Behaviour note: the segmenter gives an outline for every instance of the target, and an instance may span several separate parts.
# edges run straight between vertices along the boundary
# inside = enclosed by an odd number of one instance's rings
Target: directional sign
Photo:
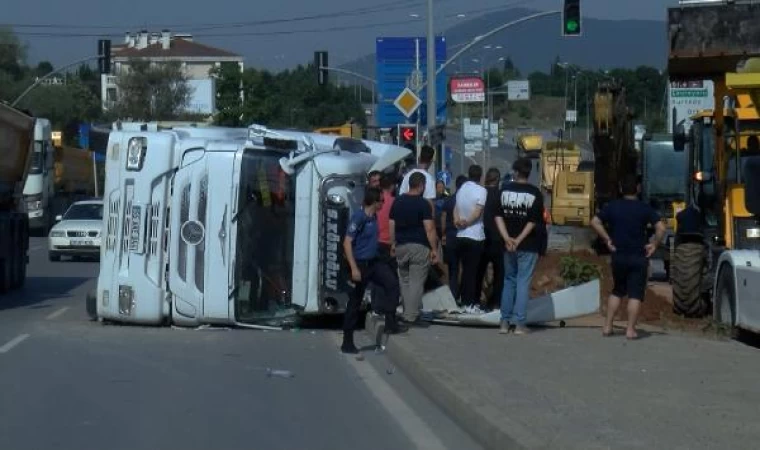
[[[402,135],[403,139],[408,141],[413,139],[414,137],[414,132],[411,128],[407,128],[402,131]]]
[[[420,98],[411,90],[409,88],[405,88],[397,98],[395,99],[394,104],[398,110],[408,118],[418,109],[422,102]]]

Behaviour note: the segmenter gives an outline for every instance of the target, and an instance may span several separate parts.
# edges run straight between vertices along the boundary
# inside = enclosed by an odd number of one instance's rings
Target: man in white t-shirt
[[[423,146],[420,151],[417,167],[411,170],[405,174],[399,189],[399,195],[403,195],[409,193],[409,178],[411,174],[416,172],[423,173],[426,178],[425,189],[424,187],[423,197],[432,203],[436,197],[436,193],[435,189],[436,181],[432,174],[429,173],[429,168],[432,164],[435,154],[435,149],[429,146]]]
[[[483,174],[483,168],[478,165],[471,165],[468,171],[468,180],[456,193],[456,205],[454,209],[454,221],[458,229],[457,236],[457,253],[462,266],[462,278],[460,288],[462,302],[468,312],[473,313],[482,312],[480,306],[480,299],[476,297],[478,290],[476,285],[478,269],[484,248],[485,240],[485,231],[483,221],[483,213],[487,197],[487,190],[480,184]]]

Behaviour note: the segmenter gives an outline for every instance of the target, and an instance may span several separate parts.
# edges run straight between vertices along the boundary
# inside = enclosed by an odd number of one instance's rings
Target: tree
[[[129,62],[129,69],[117,77],[116,82],[119,93],[119,98],[116,105],[111,114],[119,118],[150,121],[159,120],[175,120],[183,115],[184,110],[189,102],[192,93],[186,77],[179,62],[172,62],[153,64],[145,60],[136,59]]]
[[[214,68],[210,71],[210,75],[216,79],[216,108],[218,112],[216,118],[216,124],[223,126],[240,126],[242,110],[243,105],[240,98],[240,90],[243,80],[243,76],[237,63],[230,63],[228,62]]]
[[[34,71],[36,76],[37,76],[41,77],[50,73],[54,71],[54,67],[53,66],[49,61],[43,61],[39,62],[35,70]]]
[[[55,129],[60,129],[73,122],[92,121],[100,116],[100,104],[98,98],[82,83],[75,79],[65,85],[39,86],[33,90],[20,102],[19,107],[29,110],[34,116],[48,118]]]
[[[23,76],[26,56],[26,47],[20,41],[16,35],[8,28],[0,28],[0,72],[5,72],[17,81]]]

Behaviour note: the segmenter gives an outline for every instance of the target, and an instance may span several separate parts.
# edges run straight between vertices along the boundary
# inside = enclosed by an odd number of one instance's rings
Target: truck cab
[[[55,149],[53,145],[51,123],[48,119],[36,118],[34,126],[34,136],[33,149],[30,160],[30,164],[23,190],[24,203],[29,219],[29,227],[33,230],[38,230],[45,233],[52,223],[51,206],[54,194],[54,173]]]
[[[391,144],[353,140],[315,133],[271,130],[258,125],[247,129],[215,128],[177,128],[161,131],[149,125],[125,124],[110,134],[107,151],[103,238],[95,310],[98,318],[129,323],[158,324],[169,322],[180,325],[219,324],[247,326],[280,323],[301,315],[334,314],[344,311],[349,289],[341,243],[350,213],[360,207],[367,172],[388,169],[408,155],[409,151]]]

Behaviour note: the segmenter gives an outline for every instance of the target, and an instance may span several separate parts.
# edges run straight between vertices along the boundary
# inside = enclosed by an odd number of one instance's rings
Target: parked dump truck
[[[534,132],[529,132],[520,134],[516,138],[516,146],[519,157],[539,158],[543,145],[543,138],[541,135]]]
[[[28,115],[5,104],[0,103],[0,171],[0,293],[22,286],[25,280],[29,245],[29,219],[22,193],[29,169],[31,152],[33,148],[35,119]]]

